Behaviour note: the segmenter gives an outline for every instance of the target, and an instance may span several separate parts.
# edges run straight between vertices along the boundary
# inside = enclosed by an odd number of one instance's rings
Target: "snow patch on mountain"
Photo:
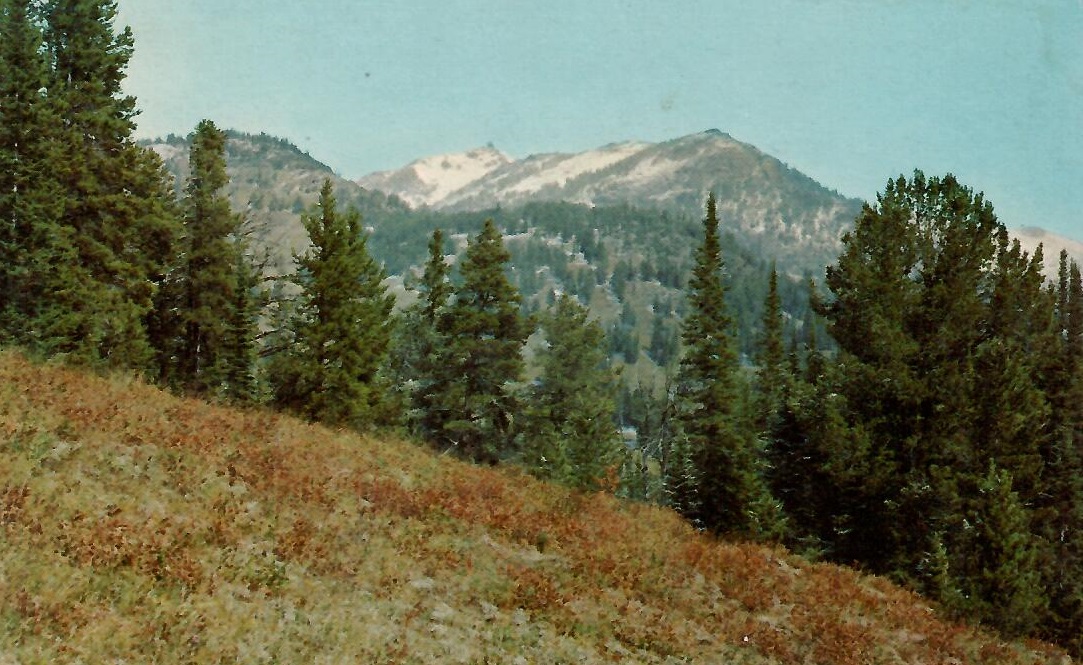
[[[601,170],[626,159],[640,152],[651,145],[646,143],[628,142],[630,143],[611,144],[598,149],[571,155],[560,155],[558,160],[550,156],[545,169],[524,178],[507,188],[507,192],[517,194],[531,194],[550,186],[563,187],[571,180],[583,175]]]
[[[451,194],[486,176],[512,161],[507,155],[491,147],[484,147],[465,152],[440,155],[419,159],[401,169],[372,173],[358,180],[359,184],[367,188],[385,191],[393,191],[403,200],[413,207],[424,206],[436,206]]]
[[[677,160],[659,156],[655,156],[641,161],[629,172],[623,177],[628,186],[636,185],[666,178],[674,174],[688,162],[684,160]]]

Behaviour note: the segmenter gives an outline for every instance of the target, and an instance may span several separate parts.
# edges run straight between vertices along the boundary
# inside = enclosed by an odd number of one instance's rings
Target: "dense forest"
[[[1,0],[0,33],[0,343],[91,368],[132,371],[181,393],[282,409],[312,420],[351,429],[397,428],[436,448],[485,464],[513,463],[557,482],[673,507],[702,529],[729,537],[780,543],[811,558],[848,563],[902,582],[936,600],[945,612],[1019,636],[1041,636],[1083,655],[1083,366],[1083,280],[1078,266],[1063,256],[1058,275],[1044,276],[1042,255],[1029,256],[1011,241],[989,202],[953,177],[899,176],[862,210],[822,285],[792,279],[727,242],[713,193],[698,227],[642,210],[548,204],[475,216],[402,213],[371,236],[356,208],[339,204],[329,175],[315,204],[294,210],[308,238],[284,274],[271,279],[251,243],[256,230],[227,198],[226,134],[208,119],[193,130],[186,182],[176,183],[156,154],[133,141],[136,102],[120,88],[134,44],[130,31],[115,29],[116,4],[108,0]],[[634,276],[666,288],[600,324],[597,293],[624,294]],[[648,390],[632,391],[617,371],[642,353],[651,356],[663,377]],[[558,260],[570,247],[530,239],[542,219],[590,263]],[[397,308],[386,279],[390,271],[409,273],[410,303]],[[423,225],[430,243],[407,247],[390,229],[408,230]],[[468,218],[474,226],[466,238],[444,234]],[[653,315],[647,340],[637,319],[647,307]],[[565,273],[549,282],[542,265]]]

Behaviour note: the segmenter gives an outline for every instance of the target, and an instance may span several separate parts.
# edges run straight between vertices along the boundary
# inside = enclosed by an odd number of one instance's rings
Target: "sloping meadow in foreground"
[[[480,468],[439,456],[406,442],[336,432],[261,410],[239,411],[174,397],[127,378],[105,379],[58,366],[38,365],[8,351],[0,355],[0,662],[449,662],[960,663],[1068,663],[1060,653],[1037,643],[1011,644],[970,628],[941,621],[925,601],[884,581],[831,565],[811,565],[781,550],[712,541],[696,533],[670,511],[621,502],[609,496],[576,494],[507,469]]]

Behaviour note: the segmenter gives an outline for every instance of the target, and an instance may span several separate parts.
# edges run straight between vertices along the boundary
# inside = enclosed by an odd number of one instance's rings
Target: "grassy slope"
[[[405,443],[338,433],[263,411],[235,411],[175,397],[124,378],[103,379],[63,368],[31,364],[13,353],[0,353],[0,662],[473,662],[940,663],[1060,663],[1058,654],[1037,644],[1011,645],[973,630],[940,621],[922,600],[883,581],[834,566],[808,564],[781,551],[703,539],[668,511],[565,491],[514,472],[472,467]]]

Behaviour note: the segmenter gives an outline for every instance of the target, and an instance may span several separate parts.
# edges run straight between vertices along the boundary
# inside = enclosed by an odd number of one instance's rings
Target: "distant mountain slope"
[[[288,141],[264,134],[255,135],[229,131],[226,152],[227,165],[230,181],[228,192],[233,209],[245,215],[258,248],[269,252],[271,262],[267,271],[274,274],[285,274],[293,270],[292,255],[308,246],[307,236],[300,222],[300,213],[306,210],[316,201],[324,178],[331,178],[335,186],[335,195],[341,205],[354,205],[367,218],[407,209],[405,204],[396,197],[365,189],[353,182],[336,175],[331,168],[315,159]],[[171,136],[165,139],[142,142],[160,156],[176,180],[178,191],[182,191],[189,174],[189,156],[190,144],[186,138]]]
[[[41,366],[5,350],[0,356],[0,660],[15,663],[517,663],[744,663],[748,665],[968,663],[978,665],[1067,663],[1056,650],[1036,642],[1018,644],[940,619],[926,601],[885,581],[832,565],[812,564],[778,549],[710,540],[669,511],[600,494],[576,494],[509,469],[478,468],[394,439],[363,437],[322,428],[259,409],[234,410],[169,395],[125,377],[103,378],[53,365]]]
[[[1059,264],[1059,257],[1062,250],[1067,251],[1070,258],[1083,266],[1083,242],[1069,238],[1035,227],[1024,227],[1011,230],[1012,236],[1019,240],[1022,248],[1032,255],[1039,243],[1043,246],[1043,256],[1046,269],[1046,276],[1053,280],[1057,279]]]
[[[699,209],[694,215],[636,207],[627,204],[590,206],[542,201],[478,211],[411,209],[396,196],[368,189],[336,176],[330,168],[283,139],[230,132],[226,149],[233,209],[245,212],[258,252],[270,255],[269,274],[287,274],[293,270],[292,254],[306,248],[307,240],[299,216],[315,202],[322,179],[331,177],[340,204],[359,207],[371,232],[369,251],[388,268],[394,292],[406,298],[402,285],[425,260],[429,235],[438,226],[455,242],[448,250],[457,255],[465,248],[466,238],[478,232],[484,219],[491,216],[504,231],[513,257],[512,275],[532,310],[546,306],[554,292],[573,293],[589,305],[607,328],[625,363],[642,367],[652,378],[639,377],[638,371],[624,374],[629,382],[657,383],[653,367],[675,361],[676,318],[684,304],[681,292],[692,262],[691,253],[702,233]],[[728,227],[726,259],[731,279],[731,303],[737,316],[743,350],[748,352],[755,338],[766,285],[767,262]],[[530,160],[547,166],[537,171],[536,177],[582,178],[600,165],[614,165],[651,148],[651,144],[612,144],[592,155],[548,156]],[[500,160],[499,153],[488,149],[470,156],[448,156],[419,161],[409,173],[430,175],[441,170],[443,164],[462,175],[484,171],[488,159]],[[188,142],[172,137],[147,144],[161,156],[182,190],[188,174]],[[803,286],[782,280],[783,303],[795,328],[805,320],[808,298]],[[522,178],[519,185],[531,185],[530,178]]]
[[[780,282],[788,339],[808,340],[809,325],[817,325],[809,312],[807,289],[798,276],[806,270],[816,275],[837,258],[837,235],[852,225],[850,213],[830,213],[858,203],[843,199],[749,147],[712,131],[661,144],[622,143],[575,155],[543,155],[508,163],[495,149],[418,161],[411,172],[423,179],[428,192],[447,191],[447,182],[477,181],[458,192],[480,191],[481,181],[492,179],[525,197],[487,210],[413,209],[396,196],[366,188],[337,176],[330,168],[283,139],[231,132],[226,146],[233,209],[245,212],[258,252],[269,256],[268,274],[279,275],[293,271],[292,255],[308,245],[299,216],[315,202],[322,179],[332,177],[340,204],[359,207],[371,234],[369,248],[391,273],[390,288],[407,303],[410,297],[405,288],[425,259],[428,238],[434,228],[442,228],[450,240],[448,252],[458,256],[488,216],[503,230],[514,261],[509,273],[523,292],[529,312],[546,307],[554,293],[572,293],[589,306],[608,332],[611,357],[625,368],[622,379],[627,386],[657,389],[678,356],[679,318],[685,306],[683,292],[694,250],[701,237],[702,203],[694,192],[708,181],[695,173],[695,164],[714,164],[709,173],[726,175],[713,186],[724,199],[725,258],[729,280],[728,304],[736,319],[739,349],[750,360],[758,336],[771,258],[778,258],[780,269],[794,278]],[[173,137],[148,144],[161,155],[182,189],[188,170],[188,141]],[[656,197],[639,206],[614,202],[635,192],[627,173],[658,185]],[[525,193],[542,194],[576,190],[595,205],[529,200]],[[735,219],[751,223],[775,215],[775,225],[759,225],[760,236],[742,234]],[[1047,247],[1052,236],[1032,231],[1028,237],[1047,241],[1046,258],[1055,276],[1056,252]],[[673,170],[692,169],[691,178],[701,177],[701,185],[687,185]],[[450,168],[458,179],[441,180]],[[797,211],[791,216],[778,212],[786,206]],[[829,343],[829,337],[819,333],[820,344]]]
[[[852,224],[862,202],[841,196],[772,157],[715,129],[660,143],[619,143],[576,154],[538,154],[500,165],[458,187],[441,180],[440,172],[428,172],[427,188],[447,194],[425,198],[424,204],[439,210],[478,210],[517,205],[530,201],[565,201],[599,206],[625,204],[700,217],[708,190],[716,193],[723,222],[747,248],[778,260],[783,269],[796,274],[806,270],[818,273],[838,255],[840,235]],[[407,182],[417,170],[418,161],[400,170],[362,178],[360,182],[396,195],[407,195],[414,190],[395,188],[395,182]]]
[[[400,169],[370,174],[357,181],[365,188],[394,193],[413,207],[437,205],[450,195],[512,161],[508,156],[492,148],[487,147],[456,154],[440,155],[418,160]]]

